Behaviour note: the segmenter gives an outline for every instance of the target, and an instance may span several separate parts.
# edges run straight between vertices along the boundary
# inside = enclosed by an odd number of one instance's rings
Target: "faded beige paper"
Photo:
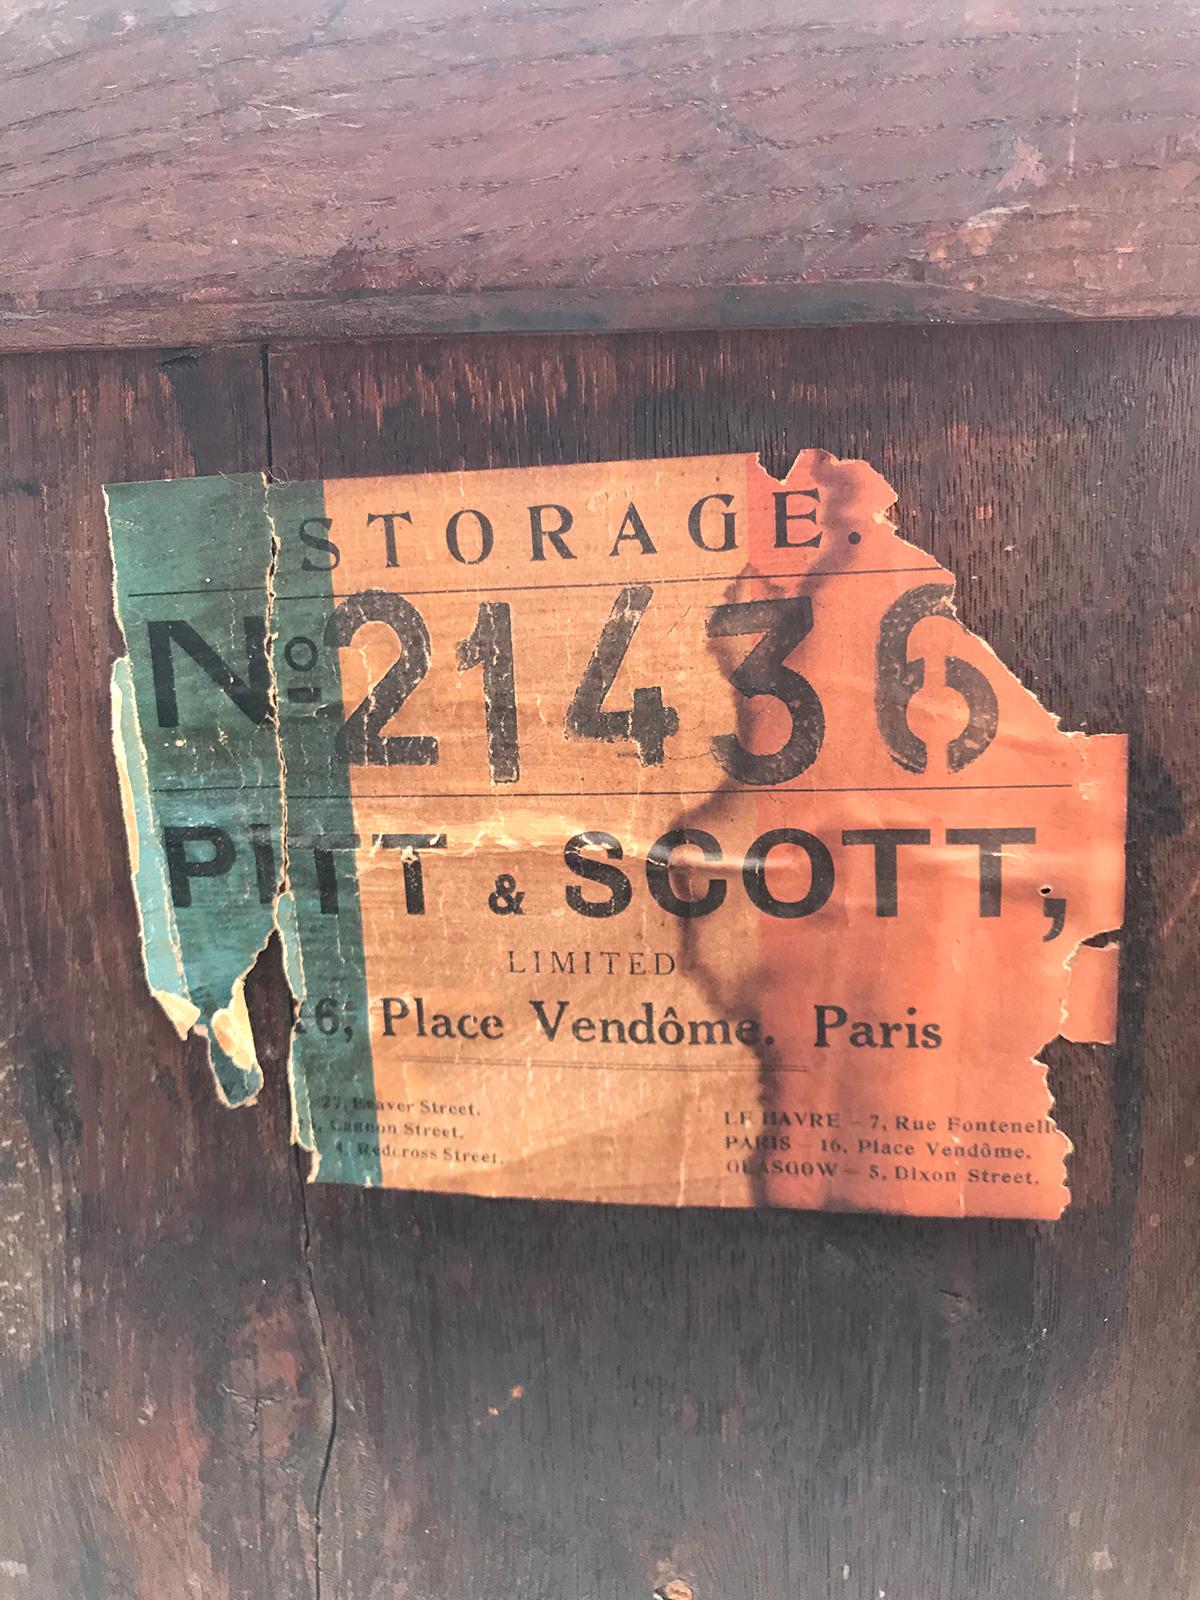
[[[173,948],[229,935],[239,903],[254,907],[242,944],[252,960],[266,920],[281,927],[300,1014],[294,1054],[298,1136],[319,1154],[319,1178],[487,1194],[672,1204],[749,1205],[1054,1218],[1064,1206],[1067,1139],[1055,1126],[1039,1048],[1053,1036],[1111,1037],[1117,950],[1082,943],[1120,925],[1124,871],[1125,740],[1068,733],[953,614],[953,577],[894,531],[891,489],[868,465],[806,451],[781,484],[749,455],[246,487],[246,508],[258,500],[273,567],[257,598],[269,638],[272,716],[253,725],[254,615],[248,595],[219,604],[211,659],[177,628],[199,603],[212,631],[213,583],[154,589],[139,563],[145,507],[113,527],[118,580],[141,730],[162,718],[164,673],[172,678],[178,722],[143,767],[174,766],[135,816],[140,858],[154,861]],[[216,521],[207,530],[213,573],[222,567]],[[155,662],[141,636],[157,622]]]

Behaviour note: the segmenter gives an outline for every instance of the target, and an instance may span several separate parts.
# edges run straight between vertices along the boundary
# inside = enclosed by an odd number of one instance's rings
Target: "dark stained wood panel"
[[[1,1600],[133,1600],[315,1595],[314,1499],[330,1425],[330,1394],[305,1266],[303,1207],[278,1080],[260,1108],[234,1117],[219,1106],[201,1053],[182,1046],[145,989],[110,737],[109,666],[118,646],[101,484],[108,480],[262,468],[266,453],[260,357],[253,351],[193,358],[96,356],[9,359],[0,364],[0,716],[1,988],[6,1022],[0,1072],[0,1591]],[[276,992],[263,1014],[285,1027]]]
[[[18,349],[496,329],[694,326],[1195,313],[1200,306],[1195,268],[1200,211],[1200,10],[1188,0],[974,5],[858,0],[833,8],[768,0],[663,6],[644,0],[505,0],[499,4],[242,3],[50,6],[19,0],[0,24],[0,348]]]
[[[444,1600],[458,1594],[544,1600],[879,1600],[1182,1600],[1196,1587],[1200,1416],[1200,1115],[1195,1094],[1200,788],[1200,464],[1192,443],[1200,389],[1200,331],[1156,320],[1103,326],[429,340],[281,350],[261,352],[13,357],[0,361],[0,661],[0,959],[7,1036],[0,1081],[0,1600]],[[301,1187],[279,1082],[287,1009],[273,955],[255,979],[254,1012],[271,1071],[260,1109],[219,1108],[198,1051],[180,1046],[143,984],[108,733],[108,673],[116,641],[100,486],[105,479],[255,469],[296,477],[758,448],[776,470],[811,443],[871,459],[898,487],[901,529],[958,572],[962,613],[1070,726],[1130,731],[1133,780],[1121,1038],[1115,1050],[1057,1044],[1048,1051],[1061,1121],[1076,1141],[1073,1208],[1059,1226],[589,1207]]]
[[[1057,1044],[1048,1050],[1061,1121],[1078,1145],[1070,1168],[1078,1202],[1059,1226],[597,1208],[323,1189],[310,1191],[311,1252],[339,1418],[321,1505],[324,1582],[344,1600],[484,1594],[624,1600],[680,1583],[698,1600],[919,1595],[924,1600],[1128,1600],[1189,1594],[1196,1580],[1200,1348],[1193,1336],[1200,1310],[1200,1114],[1189,1085],[1196,1010],[1197,734],[1191,684],[1200,668],[1195,550],[1200,471],[1188,442],[1200,393],[1200,340],[1194,327],[1144,326],[438,341],[278,351],[270,360],[274,470],[290,478],[753,449],[781,472],[805,444],[869,458],[898,488],[900,528],[959,574],[962,613],[1070,726],[1132,734],[1131,869],[1121,1039],[1115,1050]]]

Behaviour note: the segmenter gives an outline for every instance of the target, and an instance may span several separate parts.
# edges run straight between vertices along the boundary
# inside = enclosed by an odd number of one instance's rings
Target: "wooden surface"
[[[332,1400],[306,1268],[298,1175],[287,1149],[287,1117],[277,1095],[249,1118],[230,1118],[144,989],[111,751],[107,664],[118,648],[100,486],[107,479],[262,467],[266,443],[260,356],[249,351],[192,365],[147,358],[12,359],[0,364],[3,694],[0,703],[4,892],[0,896],[1,989],[7,1020],[0,1084],[0,1600],[182,1600],[315,1595],[314,1505]]]
[[[1200,1579],[1199,1113],[1194,1089],[1200,733],[1198,330],[1150,321],[1109,327],[849,331],[435,342],[279,351],[268,358],[269,431],[260,352],[10,358],[0,363],[5,894],[0,897],[8,1044],[0,1081],[0,1600],[491,1600],[879,1600],[1190,1600]],[[580,1207],[301,1187],[280,1093],[285,1007],[274,963],[256,981],[255,1008],[273,1089],[257,1111],[219,1109],[197,1050],[181,1047],[143,986],[108,734],[108,669],[115,647],[100,483],[105,479],[263,467],[295,477],[759,448],[775,469],[807,443],[870,458],[899,488],[901,528],[959,574],[962,613],[1070,726],[1132,734],[1131,875],[1119,1047],[1050,1047],[1077,1202],[1059,1226]]]
[[[484,329],[580,329],[1195,313],[1200,307],[1196,262],[1200,212],[1200,8],[1186,0],[1028,0],[962,5],[943,0],[856,0],[834,7],[766,0],[653,4],[648,0],[502,0],[486,6],[415,0],[401,7],[372,0],[111,5],[93,0],[16,0],[0,24],[0,349],[87,347]]]

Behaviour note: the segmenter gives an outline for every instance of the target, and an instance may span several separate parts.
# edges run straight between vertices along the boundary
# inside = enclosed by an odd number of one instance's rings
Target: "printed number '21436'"
[[[724,603],[708,610],[706,629],[712,640],[757,635],[759,639],[730,674],[731,685],[743,698],[770,697],[787,709],[791,729],[779,748],[765,754],[745,747],[735,730],[715,736],[711,753],[729,778],[740,784],[763,787],[786,784],[813,765],[825,738],[825,711],[813,683],[786,662],[814,627],[813,605],[808,594]],[[439,762],[439,741],[434,733],[386,733],[386,728],[431,670],[432,646],[427,623],[410,600],[389,590],[369,590],[341,599],[325,625],[325,644],[345,651],[368,623],[386,626],[397,642],[398,656],[336,730],[336,752],[347,764],[369,766],[433,766]],[[679,712],[666,702],[661,685],[638,686],[624,709],[605,705],[653,595],[652,586],[645,584],[620,589],[566,711],[565,738],[631,744],[644,768],[663,765],[668,740],[680,730]],[[925,771],[928,751],[907,722],[910,703],[925,682],[925,662],[908,656],[909,637],[919,621],[932,616],[952,616],[949,585],[923,585],[902,595],[884,613],[876,643],[875,707],[878,730],[892,761],[909,772]],[[189,623],[157,620],[147,623],[159,725],[173,728],[180,723],[173,650],[180,649],[256,724],[273,720],[267,641],[261,619],[246,618],[248,677],[243,680]],[[502,601],[481,602],[473,629],[455,648],[458,671],[480,670],[488,765],[493,784],[516,783],[521,771],[517,692],[510,605]],[[956,772],[983,754],[997,735],[998,707],[995,692],[982,670],[955,656],[945,657],[945,681],[967,703],[968,723],[947,748],[949,770]]]
[[[790,733],[780,748],[765,754],[747,749],[734,731],[712,740],[713,757],[735,783],[772,787],[790,782],[814,764],[825,738],[825,713],[817,690],[786,661],[814,628],[812,598],[802,595],[726,603],[709,609],[706,632],[713,639],[759,634],[759,640],[730,675],[732,686],[746,699],[767,695],[784,705],[791,719]],[[412,603],[388,591],[368,591],[340,602],[326,626],[326,643],[345,649],[366,621],[385,622],[401,648],[397,661],[348,715],[337,736],[338,751],[351,765],[429,765],[438,762],[438,743],[434,735],[383,735],[382,729],[427,674],[432,656],[428,628]],[[567,739],[632,743],[641,766],[662,766],[668,739],[679,730],[679,711],[665,702],[661,685],[636,687],[629,708],[604,705],[653,596],[651,585],[631,585],[619,591],[568,708],[564,728]],[[892,760],[909,771],[925,771],[928,750],[906,722],[909,703],[925,682],[924,661],[907,657],[908,639],[917,622],[934,615],[952,616],[949,586],[927,584],[904,595],[883,615],[876,652],[876,712],[879,729]],[[510,605],[492,600],[480,605],[474,629],[455,649],[459,671],[482,667],[484,719],[492,782],[512,783],[521,775]],[[959,770],[987,750],[997,731],[998,711],[994,690],[981,670],[956,657],[946,657],[946,682],[967,701],[969,723],[947,748],[950,770]]]

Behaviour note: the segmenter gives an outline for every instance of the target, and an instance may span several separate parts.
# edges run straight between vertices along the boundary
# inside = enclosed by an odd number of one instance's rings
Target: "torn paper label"
[[[252,1099],[260,1080],[241,984],[274,928],[298,1007],[291,1064],[295,1128],[323,1181],[579,1200],[1056,1218],[1065,1204],[1068,1139],[1056,1127],[1039,1049],[1055,1036],[1111,1038],[1118,947],[1083,943],[1120,927],[1124,880],[1125,739],[1067,733],[953,612],[954,577],[894,531],[890,487],[868,465],[805,451],[781,483],[749,455],[276,485],[255,476],[109,487],[118,611],[129,653],[114,669],[114,728],[148,981],[176,1025],[203,1033],[225,1099]]]
[[[279,756],[268,638],[267,597],[273,545],[260,476],[113,486],[107,493],[114,558],[117,613],[129,644],[129,655],[115,664],[113,679],[114,739],[149,984],[174,1024],[205,1035],[219,1093],[230,1105],[254,1100],[263,1080],[245,1029],[234,1022],[245,1014],[242,983],[273,929],[275,884],[255,870],[257,840],[275,852],[280,831]]]

